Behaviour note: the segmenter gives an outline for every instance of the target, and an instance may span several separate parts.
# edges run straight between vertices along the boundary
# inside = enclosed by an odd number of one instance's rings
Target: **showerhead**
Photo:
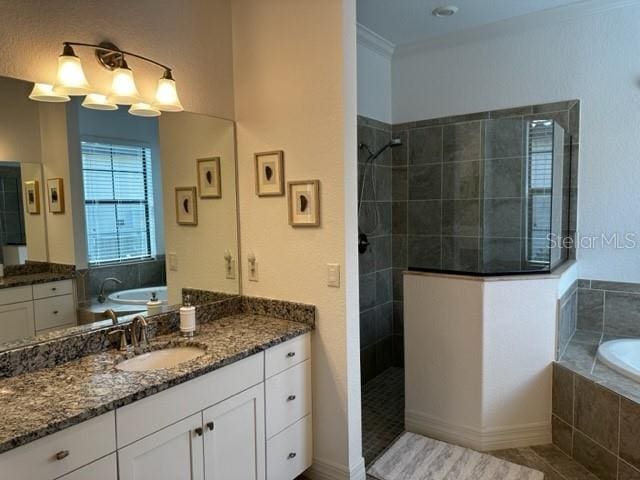
[[[395,147],[400,146],[403,144],[401,139],[399,138],[394,138],[389,141],[388,146],[392,148]]]

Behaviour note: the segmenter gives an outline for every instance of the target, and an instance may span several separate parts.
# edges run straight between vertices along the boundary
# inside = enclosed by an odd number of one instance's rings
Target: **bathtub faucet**
[[[104,293],[105,284],[111,281],[116,283],[117,284],[122,284],[122,281],[114,277],[111,277],[104,279],[101,285],[99,293],[97,299],[99,303],[105,303],[106,299]]]

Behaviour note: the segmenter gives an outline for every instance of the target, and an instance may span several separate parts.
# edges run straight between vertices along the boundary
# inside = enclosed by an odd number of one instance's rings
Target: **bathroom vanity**
[[[46,274],[38,275],[23,275],[8,279],[8,285],[21,282],[14,280],[21,278],[26,285],[14,286],[8,286],[0,289],[0,343],[8,342],[46,333],[76,325],[76,306],[73,282],[71,278],[59,280],[60,275]],[[50,277],[57,281],[48,281]]]
[[[196,359],[169,369],[144,371],[122,371],[117,368],[124,355],[113,350],[0,381],[0,402],[7,402],[3,408],[3,424],[0,431],[0,473],[10,479],[62,479],[125,480],[189,478],[196,479],[293,479],[310,466],[312,454],[311,431],[310,325],[261,315],[237,314],[202,325],[200,333],[194,340],[181,339],[174,333],[151,340],[151,349],[175,347],[186,343],[204,349],[205,353]]]

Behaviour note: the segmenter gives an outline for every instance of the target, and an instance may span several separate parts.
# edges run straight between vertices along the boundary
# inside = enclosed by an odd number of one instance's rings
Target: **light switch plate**
[[[248,273],[248,277],[249,281],[258,282],[258,263],[259,262],[255,261],[253,263],[249,263]]]
[[[327,285],[331,287],[340,288],[340,264],[327,264]]]
[[[236,260],[232,259],[228,261],[227,266],[226,278],[229,279],[235,279],[235,261]]]
[[[178,269],[178,258],[176,253],[171,252],[167,254],[169,266],[169,270],[172,271],[177,271]]]

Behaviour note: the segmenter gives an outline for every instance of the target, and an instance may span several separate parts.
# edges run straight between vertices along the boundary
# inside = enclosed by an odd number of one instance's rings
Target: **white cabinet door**
[[[265,480],[265,434],[264,411],[264,387],[262,383],[215,405],[203,412],[203,420],[205,429],[204,440],[205,476],[207,480]]]
[[[198,413],[145,437],[118,451],[119,480],[204,480],[203,467],[202,414]]]
[[[35,335],[34,312],[32,300],[26,302],[0,306],[0,342],[4,342],[16,340]]]
[[[118,480],[116,454],[114,453],[107,456],[59,478],[58,480]]]

